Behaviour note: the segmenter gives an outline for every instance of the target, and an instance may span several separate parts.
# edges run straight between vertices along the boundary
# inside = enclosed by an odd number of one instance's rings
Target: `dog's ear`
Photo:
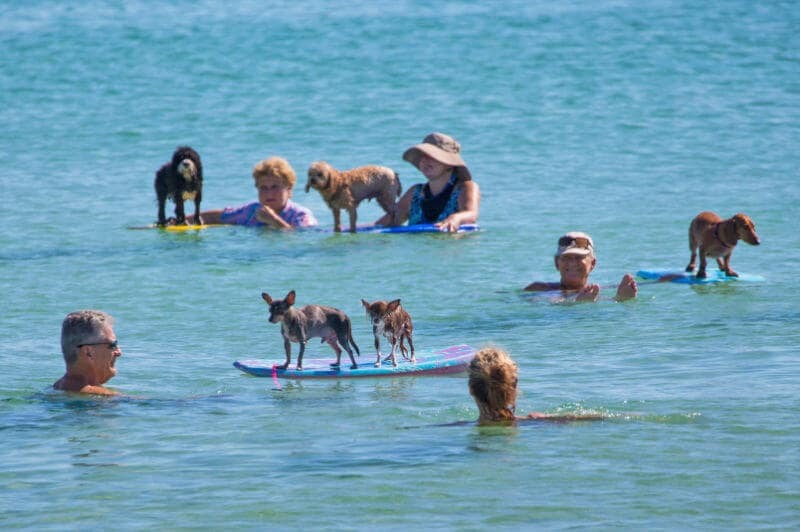
[[[313,175],[314,170],[317,163],[312,163],[309,167],[309,168],[307,172],[308,178],[307,182],[305,186],[305,191],[307,194],[310,190],[312,185]]]
[[[388,312],[392,312],[395,310],[400,306],[400,299],[396,299],[388,303],[387,308]]]
[[[296,295],[294,290],[291,290],[287,295],[285,299],[289,306],[294,305]]]
[[[370,303],[364,299],[362,297],[361,301],[362,305],[367,309],[369,309]]]
[[[317,185],[324,189],[330,187],[332,182],[332,168],[327,162],[323,161],[319,161],[315,164],[317,173]]]
[[[271,304],[273,300],[272,299],[268,293],[264,292],[262,292],[262,298],[267,304]]]
[[[733,219],[736,227],[738,228],[740,227],[744,229],[754,225],[747,215],[742,213],[738,213],[733,216]]]

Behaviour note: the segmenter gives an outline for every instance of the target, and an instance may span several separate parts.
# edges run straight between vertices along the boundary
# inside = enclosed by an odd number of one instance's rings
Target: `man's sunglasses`
[[[559,247],[572,247],[573,245],[580,248],[587,249],[593,248],[589,239],[582,237],[561,237],[558,242]]]
[[[90,343],[80,344],[76,347],[90,346],[99,345],[105,345],[112,351],[118,348],[118,340],[116,340],[112,342],[106,342]]]

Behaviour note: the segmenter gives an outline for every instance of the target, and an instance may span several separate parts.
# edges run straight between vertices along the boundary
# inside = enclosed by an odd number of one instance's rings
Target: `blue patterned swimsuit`
[[[427,184],[424,185],[420,184],[415,185],[409,211],[408,225],[412,225],[441,222],[452,214],[459,211],[458,202],[461,190],[461,186],[457,186],[455,182],[455,172],[447,186],[438,196],[428,198],[424,197],[427,190]],[[449,195],[443,208],[434,219],[429,219],[426,215],[423,206],[423,201],[430,202],[445,203],[445,195]]]

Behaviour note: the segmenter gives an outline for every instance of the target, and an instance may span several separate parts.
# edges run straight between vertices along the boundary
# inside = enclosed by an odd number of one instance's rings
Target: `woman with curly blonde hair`
[[[479,409],[479,423],[510,421],[517,420],[514,412],[517,395],[518,369],[516,364],[504,351],[494,348],[484,348],[477,352],[469,366],[469,390]]]
[[[297,227],[310,227],[319,224],[310,209],[291,201],[293,188],[296,182],[296,174],[286,159],[279,157],[271,157],[258,162],[253,169],[253,177],[258,194],[258,201],[235,207],[228,207],[224,209],[201,212],[202,219],[208,224],[220,224],[254,226],[264,226],[280,229],[289,229]],[[190,223],[193,223],[193,217],[187,217]]]
[[[517,396],[518,368],[516,364],[506,352],[501,349],[489,346],[478,351],[469,366],[469,390],[479,409],[478,425],[497,424],[513,424],[521,420],[575,421],[586,420],[599,420],[605,417],[600,414],[548,414],[537,412],[532,412],[523,417],[516,417],[515,408]]]

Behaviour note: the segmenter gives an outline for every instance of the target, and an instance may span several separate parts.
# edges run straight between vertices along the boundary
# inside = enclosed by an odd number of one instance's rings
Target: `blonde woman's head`
[[[469,366],[469,390],[479,409],[479,422],[515,420],[514,412],[517,395],[518,369],[516,364],[505,351],[498,348],[490,347],[478,351]]]
[[[268,178],[276,179],[288,189],[292,189],[296,182],[296,175],[293,169],[286,159],[279,157],[271,157],[258,162],[253,169],[253,176],[257,188],[260,184],[259,181]]]

